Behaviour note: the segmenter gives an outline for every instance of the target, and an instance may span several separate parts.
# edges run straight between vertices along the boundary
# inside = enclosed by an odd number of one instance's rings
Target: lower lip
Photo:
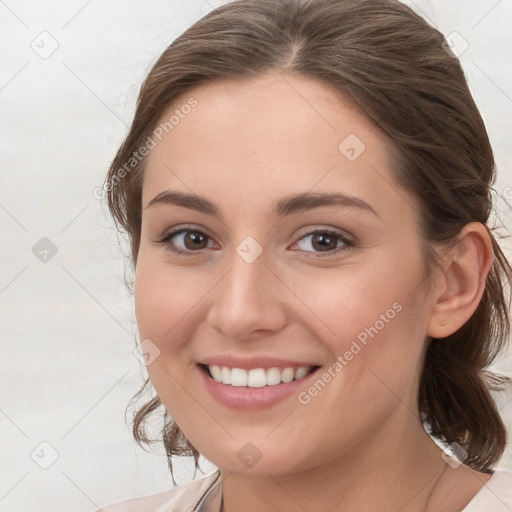
[[[281,383],[277,385],[256,388],[232,386],[217,382],[207,374],[207,372],[199,364],[197,367],[201,377],[207,388],[214,398],[223,405],[230,408],[249,411],[260,410],[270,407],[284,400],[294,394],[298,394],[300,390],[304,388],[304,384],[316,375],[318,368],[301,379],[295,380],[288,383]]]

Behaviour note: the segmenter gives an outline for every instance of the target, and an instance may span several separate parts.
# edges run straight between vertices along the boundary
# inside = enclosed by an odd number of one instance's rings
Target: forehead
[[[167,188],[172,188],[204,195],[211,193],[229,200],[246,201],[248,190],[252,199],[262,198],[259,207],[263,207],[264,197],[269,204],[275,197],[295,193],[334,190],[366,198],[378,206],[398,187],[390,171],[390,143],[376,125],[356,107],[353,100],[326,84],[310,78],[282,73],[272,72],[249,80],[221,80],[189,90],[166,109],[159,121],[159,126],[168,126],[147,158],[143,190],[143,203],[147,204],[150,199]],[[184,108],[192,102],[196,102],[193,108]],[[173,115],[174,124],[168,123]]]

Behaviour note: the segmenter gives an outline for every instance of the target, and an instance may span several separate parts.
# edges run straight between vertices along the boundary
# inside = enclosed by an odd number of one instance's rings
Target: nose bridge
[[[260,308],[265,303],[270,302],[270,297],[265,297],[265,288],[267,293],[271,287],[268,284],[270,271],[267,267],[267,256],[260,244],[254,245],[258,242],[245,240],[238,245],[230,256],[228,262],[229,268],[229,272],[226,276],[225,282],[222,288],[222,294],[231,302],[230,306],[231,310],[235,306],[248,309]]]
[[[223,331],[225,335],[239,339],[246,337],[254,330],[277,330],[285,320],[285,313],[279,305],[276,278],[268,267],[269,261],[263,247],[254,239],[247,236],[228,257],[226,263],[227,271],[216,287],[213,304],[209,312],[208,319],[210,325]]]

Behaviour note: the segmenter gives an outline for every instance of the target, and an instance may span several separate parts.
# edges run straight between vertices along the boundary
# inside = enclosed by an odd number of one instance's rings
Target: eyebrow
[[[306,193],[288,196],[272,203],[272,214],[277,217],[282,217],[324,206],[338,206],[358,209],[369,212],[380,218],[377,212],[367,203],[361,199],[356,197],[336,192],[330,193],[315,193],[310,192]],[[178,191],[166,190],[156,196],[146,205],[146,209],[158,204],[167,204],[180,206],[216,217],[223,220],[220,211],[214,204],[204,197]]]

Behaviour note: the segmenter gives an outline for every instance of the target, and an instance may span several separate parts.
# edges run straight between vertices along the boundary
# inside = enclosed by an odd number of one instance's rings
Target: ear
[[[427,335],[436,338],[442,338],[450,335],[463,326],[476,310],[484,291],[487,276],[492,266],[493,257],[492,244],[487,227],[477,221],[466,224],[459,234],[459,241],[455,248],[443,257],[441,266],[442,272],[432,298],[432,309],[427,328]]]

